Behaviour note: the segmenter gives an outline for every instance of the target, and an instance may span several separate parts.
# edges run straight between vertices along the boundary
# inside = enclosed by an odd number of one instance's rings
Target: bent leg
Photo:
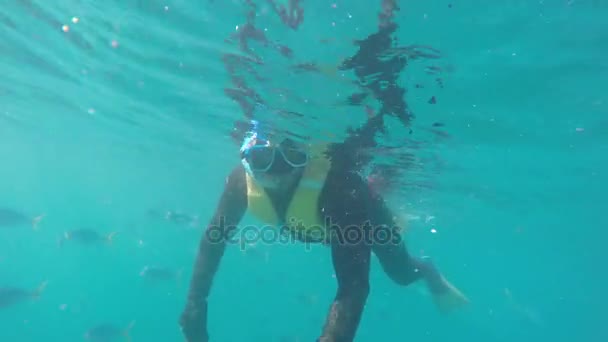
[[[396,283],[403,286],[407,286],[421,279],[425,280],[429,289],[434,295],[446,291],[446,283],[440,273],[429,259],[422,259],[411,256],[408,251],[400,231],[404,227],[398,227],[393,214],[383,199],[379,196],[370,196],[369,216],[374,229],[378,229],[387,230],[388,238],[382,241],[375,236],[381,231],[374,231],[374,239],[372,242],[372,249],[374,253],[378,258],[385,273]]]
[[[385,272],[393,281],[402,286],[406,286],[418,280],[423,279],[432,295],[435,303],[441,312],[448,312],[468,304],[468,299],[456,288],[445,279],[429,259],[422,259],[410,256],[403,240],[398,243],[377,244],[373,246],[373,252],[377,255],[382,266]]]
[[[407,286],[421,279],[426,280],[431,291],[435,293],[440,292],[444,287],[442,283],[442,277],[438,271],[430,261],[414,257],[410,255],[403,241],[399,241],[399,243],[393,243],[375,244],[373,247],[373,253],[377,256],[382,267],[385,273],[396,283],[403,286]]]

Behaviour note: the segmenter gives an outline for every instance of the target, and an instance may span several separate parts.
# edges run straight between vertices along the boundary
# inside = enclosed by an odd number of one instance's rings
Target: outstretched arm
[[[369,269],[371,252],[369,246],[362,244],[358,244],[349,246],[347,241],[346,244],[338,243],[332,244],[332,257],[338,285],[338,289],[334,300],[332,304],[321,336],[318,340],[320,342],[353,342],[369,292]]]
[[[323,208],[331,217],[332,225],[330,229],[332,257],[338,288],[323,329],[319,342],[353,342],[370,289],[369,279],[371,250],[371,246],[366,239],[366,232],[369,228],[365,223],[367,216],[367,212],[364,200],[367,196],[367,192],[361,185],[360,177],[357,173],[340,174],[336,172],[331,172],[327,180],[329,187],[325,190],[322,198]]]
[[[213,217],[201,239],[191,279],[189,291],[185,308],[180,318],[180,325],[187,342],[208,342],[207,321],[207,300],[215,274],[218,268],[225,249],[227,239],[232,231],[239,223],[247,207],[245,172],[242,167],[236,167],[227,179],[225,187]]]

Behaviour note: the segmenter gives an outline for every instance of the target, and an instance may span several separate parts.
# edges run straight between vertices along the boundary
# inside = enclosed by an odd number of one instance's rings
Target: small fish
[[[86,228],[82,228],[65,232],[63,237],[59,239],[59,246],[62,246],[65,241],[68,240],[76,241],[85,244],[89,245],[103,242],[106,243],[112,243],[113,238],[118,232],[112,232],[107,235],[103,235],[94,230]]]
[[[0,287],[0,308],[5,308],[19,303],[25,301],[29,299],[37,299],[41,295],[47,284],[47,281],[43,281],[37,288],[33,290],[27,290],[22,288],[14,287]]]
[[[0,208],[0,227],[11,227],[22,226],[26,224],[31,224],[33,229],[37,229],[37,226],[44,216],[45,215],[40,215],[34,218],[30,218],[24,214],[11,209],[5,208]]]
[[[188,225],[192,225],[198,222],[198,216],[196,215],[190,215],[188,214],[175,211],[167,211],[165,215],[165,219],[169,220],[177,224],[183,225],[188,224]]]
[[[175,279],[181,277],[183,270],[181,269],[176,271],[172,269],[166,267],[158,266],[151,266],[145,265],[138,275],[146,278],[162,280],[170,280]]]
[[[109,342],[118,340],[121,337],[127,340],[127,341],[131,341],[130,332],[135,324],[135,321],[133,321],[125,328],[121,328],[112,324],[108,323],[104,323],[96,326],[92,328],[85,332],[84,337],[87,340],[94,342]]]
[[[319,297],[318,295],[310,294],[301,294],[296,297],[299,302],[306,305],[315,305],[319,303]]]
[[[198,215],[192,215],[178,211],[164,211],[152,209],[148,211],[148,215],[151,217],[161,218],[165,220],[170,221],[178,225],[187,225],[193,227],[197,225],[199,220]]]

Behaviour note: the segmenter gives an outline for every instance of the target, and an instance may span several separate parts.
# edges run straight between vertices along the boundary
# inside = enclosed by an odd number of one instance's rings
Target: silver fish
[[[151,266],[145,265],[139,274],[142,277],[152,280],[175,280],[181,278],[182,273],[181,269],[176,271],[170,268],[159,266]]]
[[[39,297],[43,291],[46,286],[47,282],[45,281],[39,285],[39,287],[33,290],[29,290],[17,287],[0,287],[0,308],[4,308],[15,305],[30,299],[35,299]]]
[[[199,224],[199,219],[198,215],[192,215],[179,211],[165,211],[152,209],[147,212],[150,217],[160,218],[169,221],[178,225],[193,227]]]
[[[110,323],[103,323],[93,327],[84,333],[84,339],[94,342],[108,342],[115,341],[122,337],[128,341],[131,340],[130,336],[130,332],[134,325],[135,325],[135,321],[132,321],[127,328],[122,328]]]
[[[38,224],[42,218],[43,214],[34,218],[31,218],[20,212],[7,208],[0,208],[0,227],[14,227],[23,226],[31,224],[34,229],[36,229]]]
[[[71,230],[64,233],[63,237],[59,239],[59,244],[61,247],[66,240],[70,240],[78,242],[85,244],[94,244],[102,242],[108,243],[112,243],[113,237],[118,233],[114,232],[110,233],[107,235],[103,235],[94,230],[86,228],[81,228],[79,229]]]

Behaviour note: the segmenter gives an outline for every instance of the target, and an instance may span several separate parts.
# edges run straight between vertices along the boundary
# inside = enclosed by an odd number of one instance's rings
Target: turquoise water
[[[237,146],[230,136],[235,120],[245,120],[242,110],[223,91],[232,84],[221,58],[226,53],[240,53],[237,45],[224,41],[243,26],[247,11],[242,1],[155,1],[13,0],[4,2],[0,17],[0,205],[24,215],[24,224],[0,227],[0,285],[33,289],[48,280],[40,297],[0,309],[0,341],[82,341],[87,330],[104,322],[124,328],[134,321],[132,341],[181,341],[178,324],[201,229],[215,208],[226,175],[238,161]],[[402,289],[390,282],[374,259],[371,292],[356,341],[606,341],[605,274],[606,210],[608,130],[606,82],[608,78],[608,3],[603,1],[540,1],[408,1],[397,16],[399,45],[426,44],[441,51],[441,60],[414,60],[400,77],[409,92],[404,96],[414,114],[412,139],[423,141],[414,153],[416,167],[402,175],[403,186],[386,193],[398,214],[410,220],[408,240],[412,253],[432,256],[448,278],[471,298],[467,309],[447,316],[438,314],[422,284]],[[345,137],[345,129],[363,124],[367,117],[363,109],[339,104],[356,88],[345,81],[354,77],[347,72],[328,77],[287,72],[287,66],[311,61],[332,66],[357,51],[351,42],[376,31],[379,1],[305,1],[305,22],[295,31],[284,26],[265,1],[259,1],[255,24],[273,41],[291,47],[294,57],[289,61],[271,47],[253,46],[267,63],[255,69],[270,80],[249,82],[271,107],[304,113],[297,121],[260,108],[259,118],[305,134],[316,133],[338,140]],[[210,296],[209,330],[213,341],[313,341],[320,331],[336,288],[329,254],[326,248],[277,245],[228,250]],[[118,232],[112,243],[88,246],[72,241],[58,244],[65,231],[87,226],[103,234]],[[145,265],[165,266],[180,274],[173,279],[150,281],[139,274]],[[442,89],[425,70],[430,65],[441,66]],[[188,213],[187,222],[176,222],[165,217],[168,210]],[[401,125],[388,121],[393,142],[403,138]],[[444,123],[441,136],[428,131],[434,122]],[[34,230],[29,220],[44,215]]]

